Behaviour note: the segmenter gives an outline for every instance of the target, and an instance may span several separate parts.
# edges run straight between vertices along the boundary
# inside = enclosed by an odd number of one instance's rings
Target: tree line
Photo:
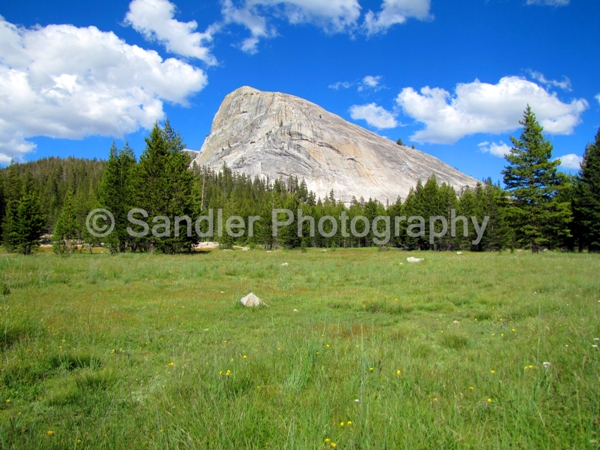
[[[236,173],[226,166],[217,171],[204,167],[192,167],[182,139],[167,120],[164,126],[156,124],[145,140],[146,146],[139,160],[127,144],[119,150],[113,142],[107,161],[49,158],[23,164],[14,163],[0,171],[0,233],[6,250],[28,254],[35,250],[42,238],[52,243],[56,253],[68,253],[103,244],[113,252],[147,252],[174,253],[191,252],[200,239],[196,231],[226,248],[235,245],[296,248],[319,247],[362,247],[378,245],[387,222],[376,218],[389,218],[393,233],[386,246],[409,249],[499,251],[508,248],[580,250],[600,252],[600,131],[586,149],[578,176],[568,176],[558,171],[559,161],[552,159],[552,144],[547,140],[531,108],[527,107],[522,121],[523,129],[520,138],[511,137],[513,147],[506,157],[507,165],[503,171],[504,187],[487,180],[459,192],[445,183],[439,184],[434,176],[416,185],[405,198],[386,205],[374,199],[353,198],[349,205],[336,201],[334,192],[322,199],[309,190],[304,180],[295,178],[268,180]],[[252,216],[258,216],[253,235],[210,234],[208,220],[197,226],[186,222],[178,236],[163,223],[152,224],[154,233],[142,234],[145,224],[131,221],[130,211],[135,208],[146,211],[148,218],[185,216],[197,218],[221,209],[223,223],[235,215],[248,222]],[[101,238],[89,232],[86,222],[89,212],[98,208],[108,209],[114,217],[114,232]],[[272,211],[278,209],[294,211],[294,217],[273,236]],[[451,223],[458,215],[468,219],[458,222],[458,231],[441,234],[442,222],[429,222],[426,218],[439,217]],[[311,233],[311,221],[298,222],[297,211],[317,222],[329,215],[337,222],[324,221],[324,233]],[[424,217],[421,236],[410,233],[411,221],[394,222],[395,217]],[[367,222],[355,221],[356,234],[348,234],[340,225],[342,216],[349,222],[358,217],[366,218]],[[486,219],[486,232],[477,240],[478,230],[471,218]],[[139,210],[136,217],[144,218]]]

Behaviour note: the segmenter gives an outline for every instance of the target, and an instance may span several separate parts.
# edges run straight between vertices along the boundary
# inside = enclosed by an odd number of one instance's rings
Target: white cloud
[[[526,3],[528,5],[539,5],[558,6],[565,6],[569,4],[571,0],[527,0]]]
[[[359,92],[370,89],[377,91],[385,87],[379,83],[383,77],[381,76],[376,76],[366,75],[362,80],[358,81],[350,82],[346,81],[342,82],[337,82],[328,86],[331,89],[338,90],[341,88],[348,89],[356,85]]]
[[[350,115],[353,120],[365,120],[369,125],[379,129],[385,129],[396,128],[399,124],[392,113],[379,106],[374,103],[372,103],[365,105],[355,105],[350,108]]]
[[[419,93],[410,87],[403,89],[396,100],[406,114],[417,121],[425,124],[425,128],[416,132],[410,139],[419,142],[444,143],[451,144],[468,135],[479,133],[498,133],[514,131],[520,127],[519,122],[527,105],[531,106],[538,120],[547,132],[553,134],[571,134],[575,126],[580,123],[580,115],[589,105],[585,99],[575,99],[568,103],[564,103],[557,98],[556,94],[547,92],[544,88],[530,81],[517,77],[504,77],[495,85],[481,82],[477,80],[471,83],[457,84],[454,96],[444,89],[425,87]]]
[[[372,89],[376,91],[380,90],[383,87],[380,85],[380,81],[382,78],[382,76],[370,76],[370,75],[364,77],[359,84],[358,91],[362,91],[366,89]]]
[[[561,162],[560,167],[567,169],[574,170],[579,170],[582,162],[583,158],[575,154],[569,154],[557,158],[554,160],[560,160]]]
[[[595,98],[598,102],[600,105],[600,94],[599,94],[595,96]]]
[[[164,116],[163,101],[186,105],[188,96],[203,89],[208,81],[203,71],[176,59],[163,60],[156,52],[129,45],[110,32],[103,32],[94,27],[79,28],[69,25],[53,25],[29,29],[19,28],[0,17],[0,159],[20,158],[36,146],[26,139],[36,136],[75,139],[96,135],[121,137],[142,127],[149,128]]]
[[[569,78],[563,75],[563,81],[551,80],[546,79],[542,73],[530,70],[528,72],[533,79],[547,86],[553,86],[558,87],[566,91],[572,91],[571,82]]]
[[[353,83],[348,82],[344,81],[346,82],[337,82],[328,86],[328,88],[336,90],[339,90],[340,88],[347,89],[353,86]]]
[[[489,153],[495,156],[503,158],[506,154],[510,153],[511,147],[502,141],[499,144],[494,142],[490,143],[486,141],[479,144],[478,145],[481,151],[485,153]]]
[[[379,84],[380,79],[383,77],[379,76],[365,76],[363,79],[363,83],[364,85],[369,87],[376,88]]]
[[[403,24],[410,18],[415,18],[422,21],[431,19],[430,8],[430,0],[383,0],[380,12],[375,14],[371,10],[365,15],[364,27],[368,35],[387,32],[390,27],[396,24]]]
[[[223,0],[222,12],[226,24],[233,23],[245,26],[250,32],[251,36],[243,41],[241,49],[249,53],[256,53],[258,44],[261,39],[277,36],[276,28],[268,23],[276,19],[283,19],[292,24],[310,23],[318,26],[328,33],[344,32],[354,28],[359,17],[361,8],[357,0],[243,0],[237,5],[231,0]]]
[[[163,44],[169,52],[183,56],[197,58],[210,65],[217,64],[216,60],[206,45],[212,41],[214,33],[218,30],[218,26],[213,26],[203,33],[195,32],[197,25],[196,21],[186,22],[180,22],[174,19],[175,5],[167,0],[133,0],[129,6],[129,10],[125,18],[126,23],[130,25],[148,40],[156,40]]]
[[[245,6],[242,8],[236,8],[231,0],[223,0],[222,12],[226,24],[234,23],[245,26],[251,33],[251,37],[245,39],[240,46],[242,50],[248,53],[253,54],[258,51],[257,46],[261,38],[268,38],[276,36],[276,32],[274,28],[269,27],[265,18],[253,11],[251,6]]]

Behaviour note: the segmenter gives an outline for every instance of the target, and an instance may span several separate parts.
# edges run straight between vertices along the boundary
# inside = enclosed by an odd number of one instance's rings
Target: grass
[[[369,249],[327,251],[311,249],[307,252],[217,251],[189,256],[124,255],[0,256],[0,448],[87,448],[128,449],[135,448],[320,449],[336,447],[342,449],[417,448],[598,448],[600,439],[600,355],[595,338],[600,338],[600,259],[595,255],[549,253],[482,254],[420,253],[425,262],[409,265],[405,258],[415,253]],[[238,301],[251,290],[270,306],[246,310]]]

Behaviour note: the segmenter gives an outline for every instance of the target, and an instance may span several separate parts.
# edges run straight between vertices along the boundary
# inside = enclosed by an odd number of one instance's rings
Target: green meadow
[[[600,448],[600,349],[600,258],[596,255],[543,252],[466,253],[379,251],[372,249],[311,250],[307,251],[219,251],[175,256],[140,254],[79,254],[66,257],[40,253],[30,257],[0,254],[0,449],[141,449],[145,448],[294,449],[489,449]],[[254,309],[242,307],[240,298],[252,291],[269,305]],[[408,255],[426,258],[422,263],[407,264]]]

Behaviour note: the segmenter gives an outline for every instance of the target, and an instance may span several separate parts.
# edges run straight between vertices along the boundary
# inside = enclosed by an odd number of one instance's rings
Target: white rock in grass
[[[298,313],[299,311],[297,309],[293,309],[294,314],[295,313]]]
[[[464,253],[459,251],[458,250],[457,255],[461,255]]]
[[[247,307],[257,307],[263,305],[267,306],[265,303],[254,294],[252,293],[251,293],[244,297],[240,300],[243,305]]]
[[[412,263],[416,263],[424,261],[424,259],[422,258],[407,257],[407,262]]]
[[[286,262],[286,263],[281,264],[282,267],[286,267],[290,265]]]

